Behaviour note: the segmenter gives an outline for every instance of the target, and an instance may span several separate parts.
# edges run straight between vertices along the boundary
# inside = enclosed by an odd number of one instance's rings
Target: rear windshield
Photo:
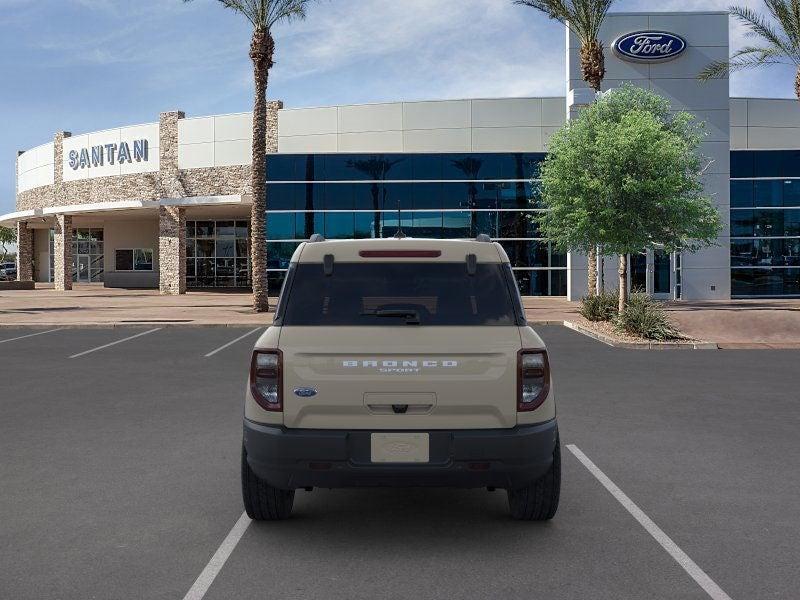
[[[475,275],[468,275],[466,263],[335,263],[332,275],[326,277],[322,263],[293,264],[288,274],[276,316],[276,324],[303,326],[332,325],[362,326],[469,325],[520,325],[524,320],[518,293],[508,264],[477,264]]]

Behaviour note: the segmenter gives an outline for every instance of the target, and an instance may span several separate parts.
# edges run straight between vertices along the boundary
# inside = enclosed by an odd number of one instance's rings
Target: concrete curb
[[[563,321],[563,325],[568,328],[613,347],[619,348],[641,350],[715,350],[719,349],[718,343],[710,342],[625,342],[619,341],[611,337],[589,329],[578,324],[568,321]]]

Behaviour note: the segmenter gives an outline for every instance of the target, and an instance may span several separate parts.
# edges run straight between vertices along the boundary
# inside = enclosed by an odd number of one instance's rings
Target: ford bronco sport
[[[243,499],[247,514],[255,520],[278,520],[290,516],[296,489],[366,486],[437,486],[506,488],[512,517],[522,520],[547,520],[557,511],[560,487],[560,449],[548,355],[542,340],[527,323],[507,254],[500,245],[481,235],[477,240],[384,239],[327,241],[316,235],[294,252],[272,324],[255,344],[246,394],[241,468]]]

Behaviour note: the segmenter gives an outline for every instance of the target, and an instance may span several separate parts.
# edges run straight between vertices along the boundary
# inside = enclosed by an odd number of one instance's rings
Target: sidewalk
[[[260,314],[252,312],[250,292],[235,291],[191,291],[181,296],[162,296],[155,290],[130,290],[105,288],[95,284],[77,284],[72,292],[58,292],[41,285],[32,291],[0,291],[0,326],[70,327],[119,326],[138,324],[182,325],[265,326],[272,322],[272,313]],[[725,348],[800,348],[800,300],[737,300],[725,302],[684,302],[667,304],[666,308],[681,330],[692,338],[714,342]],[[576,320],[579,306],[563,298],[525,297],[523,301],[528,319],[533,323],[560,323]]]
[[[96,284],[76,284],[70,292],[59,292],[37,284],[37,289],[32,291],[0,291],[0,326],[72,327],[83,326],[108,326],[156,323],[164,325],[227,325],[231,326],[268,325],[272,320],[272,314],[254,313],[251,307],[252,296],[249,292],[207,291],[192,291],[180,296],[163,296],[156,290],[135,290],[106,288]]]

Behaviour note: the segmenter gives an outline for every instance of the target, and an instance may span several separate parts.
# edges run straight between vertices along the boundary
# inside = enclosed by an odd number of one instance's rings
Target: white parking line
[[[0,340],[0,344],[14,341],[32,337],[54,332],[61,331],[63,328],[56,329],[30,334],[4,340]]]
[[[155,332],[160,330],[163,328],[157,328],[150,330],[131,336],[100,346],[92,349],[69,356],[70,359],[74,359],[106,348]]]
[[[204,597],[206,593],[242,537],[252,521],[250,519],[244,511],[239,519],[228,534],[185,596],[183,600],[200,600]]]
[[[729,596],[662,530],[576,446],[571,444],[566,446],[589,471],[612,495],[673,558],[713,600],[732,600]]]
[[[259,327],[233,340],[210,352],[205,355],[206,358],[210,357],[232,345],[245,338],[262,329],[263,328]]]

